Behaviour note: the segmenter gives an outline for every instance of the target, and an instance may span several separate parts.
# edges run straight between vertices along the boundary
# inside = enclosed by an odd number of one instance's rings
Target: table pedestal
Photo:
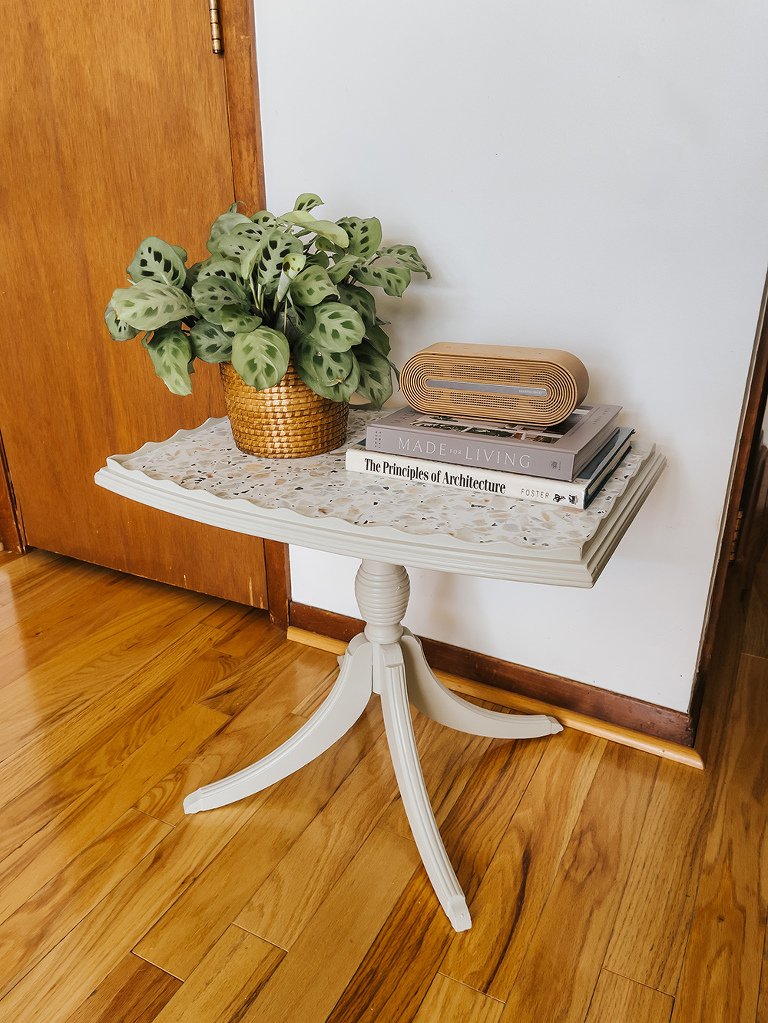
[[[548,715],[517,715],[490,711],[467,702],[448,690],[430,670],[418,639],[401,625],[409,599],[409,580],[404,567],[364,559],[357,574],[354,590],[366,627],[349,643],[336,684],[315,714],[285,743],[256,763],[224,779],[196,790],[184,799],[184,809],[187,814],[222,806],[257,792],[291,774],[324,752],[347,732],[361,716],[373,692],[381,698],[387,738],[397,780],[409,824],[428,875],[444,911],[457,932],[472,926],[466,902],[440,837],[423,778],[408,703],[441,724],[475,735],[505,738],[528,738],[560,732],[563,726]]]

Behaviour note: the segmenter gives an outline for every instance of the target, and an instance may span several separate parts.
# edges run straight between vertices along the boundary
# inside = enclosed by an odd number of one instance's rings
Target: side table
[[[297,460],[258,459],[237,450],[227,419],[211,419],[195,430],[181,431],[166,441],[148,443],[133,454],[111,456],[94,477],[98,485],[143,504],[225,529],[362,559],[354,590],[366,628],[347,647],[336,684],[312,718],[279,748],[251,766],[189,794],[183,803],[186,814],[218,807],[253,794],[304,766],[341,738],[361,716],[373,692],[381,698],[389,748],[408,820],[427,872],[444,911],[457,931],[472,926],[466,901],[441,840],[422,775],[408,703],[440,723],[472,734],[513,739],[558,733],[562,726],[548,715],[520,715],[487,711],[453,694],[431,672],[418,640],[402,624],[409,598],[408,566],[494,578],[585,587],[592,586],[664,468],[665,460],[653,447],[635,446],[585,512],[346,472],[343,451]],[[362,434],[373,413],[350,413],[350,442]]]

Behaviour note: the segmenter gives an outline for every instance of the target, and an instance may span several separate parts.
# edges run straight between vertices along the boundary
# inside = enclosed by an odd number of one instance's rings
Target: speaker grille
[[[586,395],[586,370],[582,373],[581,387],[568,367],[555,360],[541,357],[543,350],[535,349],[535,357],[525,358],[525,349],[498,349],[504,353],[524,353],[517,357],[511,357],[507,354],[494,358],[488,355],[489,348],[483,347],[484,354],[475,358],[466,355],[466,346],[462,346],[463,358],[453,356],[451,344],[442,344],[418,353],[406,362],[400,377],[400,388],[407,402],[419,411],[436,414],[460,414],[503,421],[514,421],[532,425],[552,425],[566,419]],[[563,355],[582,366],[575,358],[564,353],[552,352],[553,356]],[[506,388],[507,393],[497,393]]]

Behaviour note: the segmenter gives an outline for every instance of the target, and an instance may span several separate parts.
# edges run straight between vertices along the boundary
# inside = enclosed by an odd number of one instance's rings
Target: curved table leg
[[[401,648],[397,643],[378,646],[377,654],[381,657],[379,684],[387,738],[398,784],[409,823],[426,871],[439,900],[450,922],[458,932],[471,928],[471,920],[464,895],[446,852],[432,810],[422,773],[411,720],[405,669]]]
[[[457,730],[480,736],[503,738],[530,738],[562,732],[562,725],[554,718],[547,715],[521,715],[496,712],[481,708],[464,700],[452,692],[439,681],[429,667],[418,639],[405,628],[400,641],[403,648],[406,665],[409,698],[417,709],[434,720]]]
[[[183,804],[185,813],[190,814],[225,805],[255,793],[280,780],[304,766],[329,748],[350,729],[363,712],[373,691],[371,646],[364,639],[360,643],[355,637],[344,660],[338,679],[322,705],[310,719],[292,737],[271,753],[254,764],[226,778],[200,788],[186,797]]]

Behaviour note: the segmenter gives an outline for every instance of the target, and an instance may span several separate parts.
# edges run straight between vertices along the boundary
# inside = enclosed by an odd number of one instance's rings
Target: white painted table
[[[558,733],[562,726],[550,716],[497,713],[479,708],[453,694],[430,671],[418,640],[402,624],[409,597],[408,566],[502,579],[587,587],[594,583],[662,471],[666,460],[654,449],[636,445],[587,510],[579,513],[558,507],[345,472],[343,451],[297,460],[260,459],[242,453],[234,446],[228,419],[211,419],[200,427],[157,443],[149,443],[133,454],[112,456],[94,478],[99,485],[130,499],[190,519],[242,533],[362,559],[354,589],[366,629],[349,643],[336,684],[318,711],[290,740],[255,764],[189,795],[183,804],[187,814],[218,807],[260,791],[312,761],[345,734],[359,718],[374,692],[381,698],[389,746],[406,813],[426,869],[443,909],[457,931],[472,926],[465,899],[443,845],[424,786],[408,703],[439,722],[472,734],[515,739]],[[374,413],[350,413],[350,441],[360,438]]]

